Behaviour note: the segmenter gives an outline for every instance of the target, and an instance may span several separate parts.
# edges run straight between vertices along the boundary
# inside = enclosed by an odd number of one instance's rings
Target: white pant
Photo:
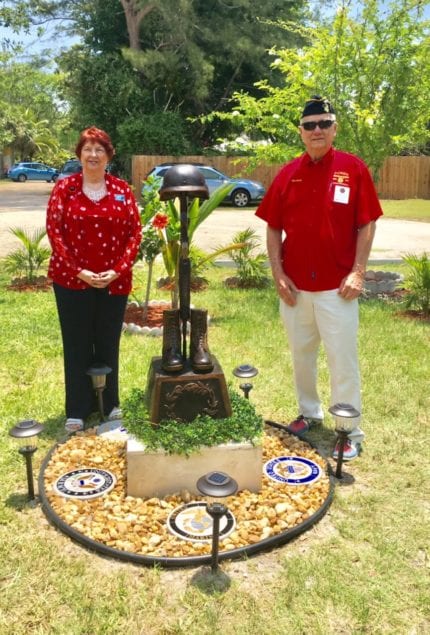
[[[338,403],[348,403],[361,413],[360,379],[357,347],[358,317],[358,300],[343,300],[336,290],[317,292],[300,291],[297,295],[297,304],[292,307],[280,300],[280,312],[287,334],[293,362],[295,384],[300,413],[304,416],[322,420],[324,415],[317,389],[317,362],[319,346],[322,340],[325,350],[330,373],[331,395],[331,405]],[[361,417],[353,418],[354,430],[347,436],[355,442],[361,443],[365,436],[359,425]]]

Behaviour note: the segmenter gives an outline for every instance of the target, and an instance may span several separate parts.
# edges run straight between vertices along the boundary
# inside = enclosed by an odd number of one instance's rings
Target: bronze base
[[[152,358],[148,375],[147,394],[148,405],[151,421],[157,423],[162,420],[174,420],[185,423],[191,421],[198,415],[208,415],[214,418],[220,418],[231,417],[232,411],[224,374],[215,356],[211,355],[214,366],[212,372],[202,373],[197,373],[192,370],[189,359],[186,361],[184,370],[178,374],[166,373],[161,366],[161,357]]]

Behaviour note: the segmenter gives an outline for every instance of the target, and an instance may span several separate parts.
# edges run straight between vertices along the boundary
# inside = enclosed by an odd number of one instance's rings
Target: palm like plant
[[[143,192],[143,209],[141,213],[142,226],[146,226],[151,221],[157,229],[161,247],[160,249],[168,276],[174,283],[172,290],[172,308],[178,308],[179,286],[180,229],[180,214],[174,200],[161,202],[158,191],[162,182],[162,178],[150,176],[146,182],[146,186]],[[194,233],[198,227],[224,200],[232,189],[233,184],[227,183],[216,189],[207,200],[200,204],[200,199],[194,198],[188,209],[188,236],[190,251],[192,247],[192,240]],[[212,261],[220,255],[243,247],[243,245],[234,243],[228,246],[220,247],[204,257],[199,256],[193,263],[199,267]],[[165,216],[165,222],[158,223],[162,220]]]
[[[403,258],[408,267],[409,274],[406,280],[410,292],[406,298],[405,303],[406,308],[417,307],[427,318],[430,314],[430,261],[426,251],[420,256],[413,254],[406,254]]]
[[[22,242],[23,246],[7,256],[5,260],[5,268],[8,273],[20,276],[25,275],[29,282],[34,282],[36,278],[40,268],[50,255],[50,249],[39,245],[46,234],[45,228],[36,229],[32,234],[21,228],[10,228],[10,231]]]
[[[231,257],[237,268],[237,275],[239,282],[239,286],[246,287],[261,287],[266,285],[268,281],[267,270],[267,257],[265,253],[261,252],[256,252],[260,245],[260,241],[254,229],[248,228],[244,229],[244,230],[237,232],[233,238],[233,243],[238,246],[237,251],[231,251]]]

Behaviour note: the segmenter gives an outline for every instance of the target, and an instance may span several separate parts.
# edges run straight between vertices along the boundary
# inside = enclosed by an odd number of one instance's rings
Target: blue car
[[[12,166],[8,173],[8,177],[14,181],[23,182],[30,180],[34,180],[50,182],[55,182],[59,173],[57,169],[48,166],[42,163],[34,162],[20,162]]]
[[[265,188],[260,182],[252,180],[240,178],[233,178],[229,177],[213,167],[202,164],[192,164],[200,171],[204,178],[210,194],[220,186],[226,183],[231,183],[235,185],[227,198],[225,202],[230,202],[236,207],[243,207],[261,200],[265,193]],[[148,175],[163,177],[169,168],[178,164],[172,163],[166,163],[155,167],[150,171]]]
[[[74,174],[78,173],[82,171],[82,166],[79,160],[73,158],[66,161],[61,170],[58,176],[58,180],[60,180]]]

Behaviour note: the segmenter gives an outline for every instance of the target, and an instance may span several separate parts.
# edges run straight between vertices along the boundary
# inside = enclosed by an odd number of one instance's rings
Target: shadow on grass
[[[231,578],[219,568],[216,572],[212,571],[210,567],[202,567],[191,577],[190,585],[199,589],[203,593],[207,595],[211,595],[223,593],[227,591],[231,584]]]
[[[5,504],[7,507],[15,509],[17,511],[21,511],[29,507],[33,508],[37,506],[39,502],[37,494],[34,499],[29,499],[28,493],[13,493],[5,500]]]

